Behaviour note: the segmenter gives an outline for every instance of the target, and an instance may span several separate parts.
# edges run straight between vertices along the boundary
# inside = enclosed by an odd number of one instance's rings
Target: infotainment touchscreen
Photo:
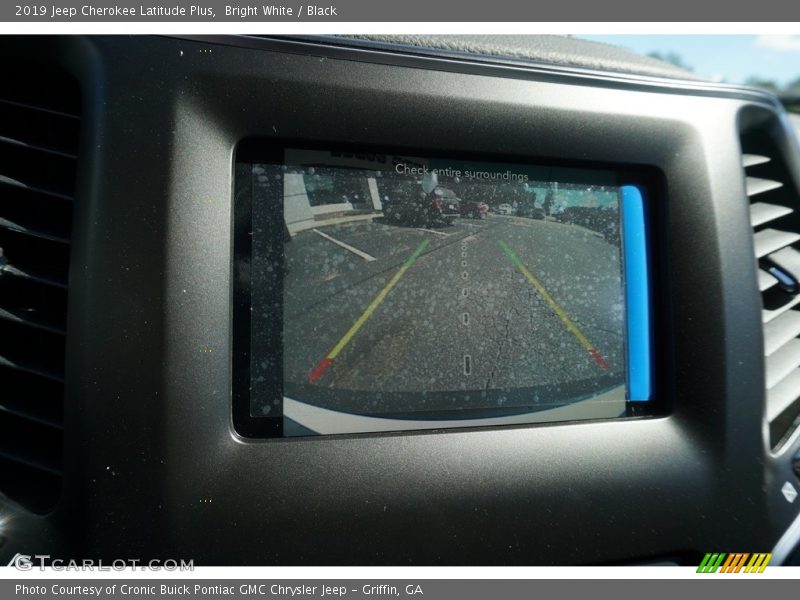
[[[236,164],[235,235],[234,395],[243,406],[238,416],[265,424],[264,435],[295,436],[494,426],[625,417],[633,404],[651,401],[651,327],[646,202],[642,187],[627,184],[616,171],[391,154],[351,153],[291,148]]]

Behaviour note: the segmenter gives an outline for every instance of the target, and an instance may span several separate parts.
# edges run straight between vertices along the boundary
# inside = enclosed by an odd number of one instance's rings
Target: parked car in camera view
[[[489,211],[489,206],[485,202],[472,200],[464,200],[462,199],[459,204],[460,213],[461,217],[467,217],[475,219],[483,219]]]
[[[447,188],[435,188],[430,194],[418,187],[399,184],[388,190],[383,199],[383,211],[385,219],[389,224],[432,227],[452,224],[453,220],[460,215],[460,201],[453,191]]]
[[[498,214],[505,215],[511,215],[513,211],[512,207],[511,205],[507,203],[503,203],[498,206],[496,210]]]
[[[453,190],[441,187],[436,187],[433,192],[435,208],[439,213],[441,219],[447,224],[451,224],[454,218],[460,216],[461,212],[461,199],[457,196]]]

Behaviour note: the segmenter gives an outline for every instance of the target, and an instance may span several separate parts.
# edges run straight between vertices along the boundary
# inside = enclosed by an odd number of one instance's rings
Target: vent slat
[[[0,227],[23,234],[36,237],[47,240],[64,244],[70,244],[69,238],[57,232],[48,231],[41,227],[37,227],[35,224],[31,225],[26,225],[11,221],[0,217]]]
[[[766,291],[778,283],[777,279],[772,275],[762,269],[758,269],[758,283],[760,292]]]
[[[4,367],[21,371],[21,372],[26,373],[61,383],[63,383],[63,375],[50,369],[37,365],[29,364],[9,359],[0,354],[0,367]]]
[[[28,455],[20,453],[14,448],[6,448],[0,439],[0,457],[15,463],[19,464],[54,475],[61,475],[61,470],[52,460],[48,460],[49,457],[38,455]]]
[[[72,160],[76,160],[77,156],[74,154],[62,151],[55,148],[47,147],[42,145],[29,143],[9,137],[0,135],[0,144],[4,144],[26,149],[41,153],[48,154]]]
[[[12,106],[20,107],[35,111],[78,121],[80,121],[80,117],[77,113],[60,110],[58,110],[29,102],[18,100],[13,100],[9,98],[0,98],[0,104],[4,104]]]
[[[785,283],[791,287],[796,284],[795,282],[800,281],[800,253],[794,248],[790,246],[770,254],[766,258],[766,267],[770,273],[780,280],[785,280]]]
[[[24,313],[18,310],[5,309],[0,305],[0,320],[5,320],[60,335],[65,335],[65,328],[47,317],[36,314]]]
[[[752,227],[756,227],[777,219],[792,213],[794,211],[787,207],[761,202],[757,202],[750,205],[750,218]]]
[[[71,202],[73,200],[72,195],[60,192],[49,188],[43,187],[28,183],[0,174],[0,185],[4,185],[21,189],[55,198],[62,200]]]
[[[742,154],[742,164],[745,168],[767,163],[771,161],[770,157],[752,154]]]
[[[762,322],[765,324],[769,323],[787,311],[800,304],[800,295],[793,296],[792,298],[783,305],[777,308],[768,310],[769,309],[762,309]]]
[[[40,417],[36,412],[25,410],[25,407],[18,404],[11,405],[7,405],[5,400],[0,400],[0,419],[3,419],[3,413],[19,418],[34,422],[38,424],[50,427],[56,430],[63,430],[63,426],[60,422]]]
[[[0,419],[0,456],[8,460],[19,463],[32,468],[54,474],[61,474],[61,444],[62,436],[59,429],[20,417],[6,412]]]
[[[800,240],[800,234],[793,232],[789,232],[772,229],[764,229],[754,235],[754,245],[757,258],[762,258],[787,246],[799,240]]]
[[[40,284],[66,289],[67,286],[66,277],[56,274],[48,274],[20,268],[15,265],[9,265],[5,266],[0,275],[10,275]]]
[[[8,143],[25,145],[56,156],[63,156],[75,160],[77,153],[77,146],[80,123],[79,119],[61,114],[56,111],[43,110],[13,102],[9,103],[0,98],[0,113],[3,117],[0,121],[0,136]]]
[[[0,399],[0,409],[27,419],[46,424],[56,428],[62,428],[63,418],[63,388],[60,383],[34,375],[5,367],[0,367],[0,379],[3,385],[3,393]]]
[[[51,155],[43,155],[39,152],[27,146],[12,146],[5,144],[0,144],[0,172],[6,178],[20,182],[36,185],[65,195],[71,195],[74,189],[75,173],[75,160],[63,156]]]
[[[795,369],[788,374],[784,379],[771,389],[768,390],[767,397],[766,415],[767,421],[772,422],[800,398],[800,369]]]
[[[789,341],[794,338],[800,336],[800,311],[789,310],[784,313],[769,323],[764,328],[764,337],[765,355],[769,356],[778,350]]]
[[[0,319],[0,340],[6,340],[6,343],[0,343],[0,365],[8,364],[18,369],[36,373],[46,378],[63,380],[64,365],[65,337],[59,333],[39,328],[31,328],[22,322]]]
[[[51,473],[30,468],[21,464],[0,458],[0,482],[2,482],[2,493],[8,497],[37,513],[46,513],[52,508],[55,500],[59,495],[61,487],[61,477]]]
[[[800,367],[800,339],[795,338],[786,343],[778,350],[766,359],[766,385],[767,389],[773,388],[790,374],[794,370]]]
[[[750,197],[783,187],[783,183],[771,180],[752,177],[747,176],[746,179],[746,185],[747,195]]]

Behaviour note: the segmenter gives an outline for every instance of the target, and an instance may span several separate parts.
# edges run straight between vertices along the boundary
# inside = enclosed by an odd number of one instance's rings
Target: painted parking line
[[[429,244],[430,240],[423,240],[416,249],[384,287],[375,297],[356,321],[325,357],[319,362],[309,374],[308,379],[311,383],[319,381],[335,359],[347,345],[372,315],[388,294],[392,290]]]
[[[609,365],[604,357],[580,330],[563,309],[553,298],[548,292],[541,282],[533,275],[505,242],[498,240],[498,245],[520,271],[558,317],[562,323],[587,351],[595,363],[602,369],[608,369]]]
[[[416,228],[416,230],[426,232],[433,233],[441,236],[448,237],[453,234],[441,232],[436,230],[423,228]]]
[[[312,231],[326,239],[351,252],[362,258],[366,261],[375,261],[376,259],[372,256],[352,246],[334,238],[331,236],[322,232],[317,229],[313,229]]]

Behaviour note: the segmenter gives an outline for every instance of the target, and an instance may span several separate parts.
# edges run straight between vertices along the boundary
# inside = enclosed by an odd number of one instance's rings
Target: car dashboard
[[[466,42],[335,37],[64,37],[0,38],[0,51],[12,72],[0,86],[0,154],[0,185],[9,201],[0,201],[0,329],[0,559],[31,552],[67,557],[186,557],[204,565],[498,565],[697,564],[706,552],[774,552],[774,563],[798,561],[797,457],[800,450],[800,353],[798,219],[800,151],[778,99],[756,89],[703,82],[663,65],[580,47],[579,41],[530,40],[558,48],[504,54]],[[240,235],[237,164],[261,164],[263,148],[333,149],[355,155],[454,156],[475,160],[621,173],[647,190],[652,338],[652,399],[649,409],[614,418],[418,429],[337,430],[323,436],[276,436],[255,425],[237,395],[253,387],[241,375]],[[455,212],[447,217],[472,228],[507,218],[502,198],[471,222]],[[583,59],[565,58],[572,43],[587,54]],[[263,353],[279,352],[279,331]]]

